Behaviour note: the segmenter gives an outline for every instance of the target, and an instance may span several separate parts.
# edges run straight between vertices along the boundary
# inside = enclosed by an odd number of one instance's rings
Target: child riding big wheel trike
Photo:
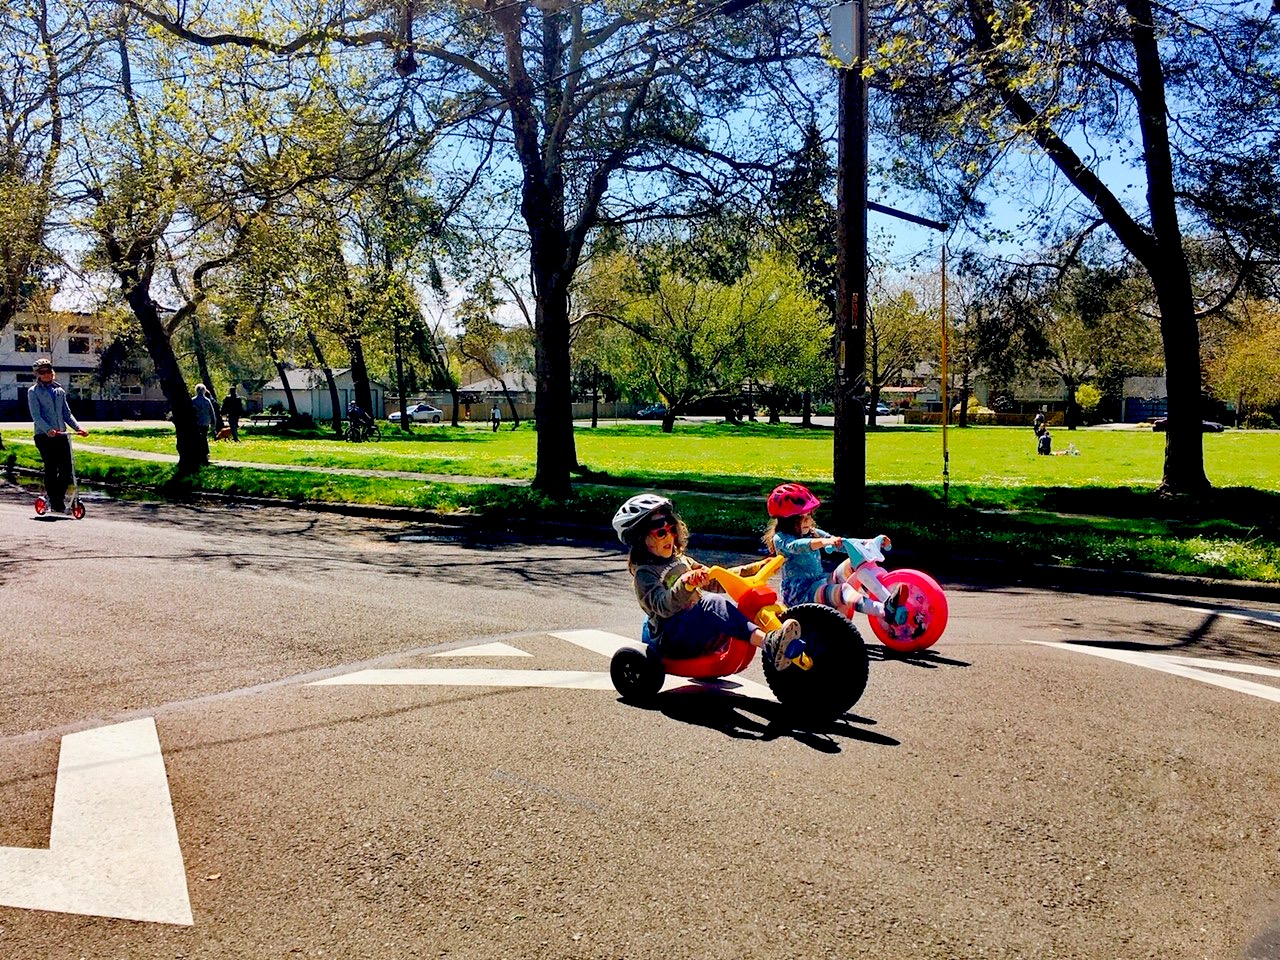
[[[868,658],[863,640],[856,626],[834,608],[812,603],[784,607],[768,581],[780,568],[785,558],[771,556],[752,576],[744,577],[740,568],[710,567],[709,577],[719,583],[745,616],[767,632],[778,629],[784,616],[800,623],[801,635],[786,651],[791,665],[781,670],[768,655],[761,659],[766,681],[779,702],[794,715],[813,720],[829,720],[841,716],[859,700],[868,681]],[[633,702],[650,702],[663,687],[667,674],[706,681],[737,674],[750,665],[757,648],[745,640],[727,636],[716,650],[697,657],[677,659],[662,657],[650,638],[647,622],[643,631],[644,648],[624,647],[614,654],[609,672],[613,683],[622,698]]]
[[[841,548],[826,547],[828,552],[834,549],[842,550],[849,555],[852,572],[847,582],[871,598],[883,603],[893,587],[900,583],[907,584],[907,592],[898,615],[892,621],[884,617],[868,616],[871,630],[884,646],[899,653],[915,653],[930,647],[941,637],[948,620],[948,606],[945,594],[936,580],[923,571],[907,568],[887,571],[880,565],[891,548],[891,541],[887,536],[881,535],[869,539],[843,538]]]

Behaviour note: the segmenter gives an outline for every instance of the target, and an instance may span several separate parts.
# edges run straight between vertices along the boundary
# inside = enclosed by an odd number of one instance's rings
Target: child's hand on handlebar
[[[679,579],[684,588],[690,592],[694,591],[705,584],[709,578],[709,572],[707,568],[695,568],[687,571],[681,575]]]
[[[825,538],[819,541],[821,547],[828,552],[839,549],[843,546],[843,537],[833,537]]]

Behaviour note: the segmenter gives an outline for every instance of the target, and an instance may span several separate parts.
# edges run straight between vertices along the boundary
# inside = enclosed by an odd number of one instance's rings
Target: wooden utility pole
[[[833,472],[834,496],[829,510],[834,530],[853,532],[862,528],[865,515],[866,450],[865,443],[866,412],[864,408],[867,272],[867,86],[863,74],[866,45],[866,17],[862,3],[850,3],[833,10],[833,25],[838,11],[852,15],[849,47],[839,73],[839,140],[837,198],[838,292],[839,311],[835,341],[835,388]]]

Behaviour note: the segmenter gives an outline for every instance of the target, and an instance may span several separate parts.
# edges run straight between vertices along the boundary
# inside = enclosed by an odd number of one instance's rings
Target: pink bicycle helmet
[[[793,483],[786,483],[775,488],[768,497],[767,506],[769,516],[777,518],[787,518],[809,513],[822,504],[804,485]]]

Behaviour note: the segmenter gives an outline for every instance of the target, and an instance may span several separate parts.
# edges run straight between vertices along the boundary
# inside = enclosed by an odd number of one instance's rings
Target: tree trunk
[[[218,392],[215,388],[208,365],[207,355],[203,341],[202,332],[197,312],[193,311],[190,316],[193,346],[201,381],[206,387],[214,401],[216,409]],[[220,412],[217,420],[221,423]]]
[[[175,429],[178,458],[177,471],[179,475],[188,475],[196,472],[209,462],[208,432],[197,424],[188,389],[173,350],[172,343],[149,293],[149,284],[135,275],[120,275],[127,300],[140,325],[155,372],[170,408]]]
[[[813,426],[812,419],[812,392],[808,387],[803,392],[802,415],[802,427],[809,428]]]
[[[288,367],[273,350],[270,357],[281,379],[286,398],[290,418],[295,419],[299,416],[296,402],[288,376]]]
[[[500,378],[499,382],[510,412],[509,418],[511,425],[510,429],[514,430],[518,428],[520,420],[517,410],[516,404],[504,379]]]
[[[555,272],[544,265],[546,261],[562,261],[568,250],[564,243],[554,243],[544,234],[532,257],[536,287],[539,293],[535,307],[536,348],[535,353],[536,385],[535,410],[537,463],[533,487],[543,493],[557,499],[567,499],[572,492],[571,471],[577,467],[576,452],[574,447],[570,382],[570,329],[567,294]]]
[[[342,424],[343,412],[341,408],[340,396],[332,370],[328,364],[317,336],[313,330],[308,329],[307,336],[317,361],[324,373],[331,401],[331,423],[336,435],[341,436],[343,431]]]
[[[1211,487],[1204,470],[1201,398],[1201,377],[1198,324],[1194,311],[1194,295],[1177,210],[1163,70],[1150,0],[1125,0],[1129,15],[1140,91],[1139,118],[1142,133],[1155,254],[1145,264],[1154,286],[1161,317],[1160,323],[1165,357],[1168,411],[1163,478],[1160,492],[1199,495]]]
[[[359,333],[351,333],[343,338],[348,350],[351,363],[350,371],[353,379],[353,387],[357,404],[371,416],[375,419],[379,417],[380,412],[373,409],[372,397],[367,368],[363,351],[362,341]]]

